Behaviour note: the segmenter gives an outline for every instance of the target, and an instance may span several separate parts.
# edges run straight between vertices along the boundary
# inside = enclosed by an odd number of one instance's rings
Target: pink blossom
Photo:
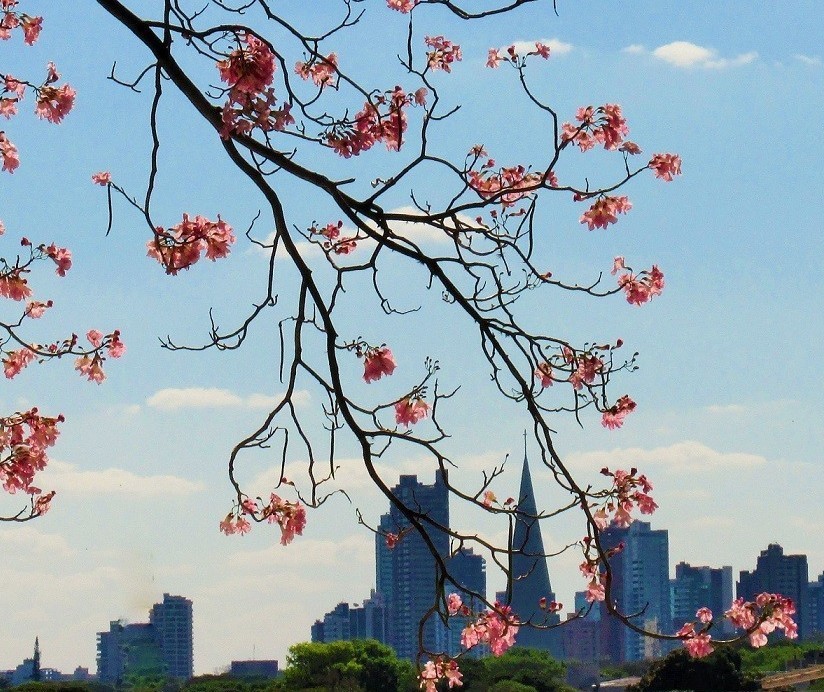
[[[236,96],[241,94],[254,95],[264,91],[273,81],[275,69],[275,56],[265,43],[252,34],[246,34],[241,38],[247,47],[240,47],[232,51],[226,59],[218,61],[216,65],[220,74],[221,80],[229,84],[230,89]]]
[[[409,13],[417,4],[419,0],[387,0],[387,6],[391,9],[404,13]]]
[[[346,255],[350,254],[356,250],[357,246],[356,237],[348,237],[346,238],[342,238],[332,245],[333,252],[338,255]]]
[[[536,54],[545,59],[548,59],[550,56],[550,47],[540,42],[535,42],[536,49],[535,54]]]
[[[386,547],[390,550],[394,549],[399,541],[401,537],[397,534],[393,533],[385,533],[385,539]]]
[[[552,368],[549,362],[546,362],[539,364],[534,373],[534,376],[540,380],[542,387],[546,388],[553,385]]]
[[[336,53],[332,53],[324,58],[320,57],[309,63],[301,62],[297,62],[295,68],[295,72],[304,80],[310,79],[321,89],[334,83],[338,63]]]
[[[2,170],[12,173],[19,167],[20,163],[18,151],[16,147],[6,136],[3,132],[0,132],[0,155],[2,155],[3,161],[3,165]]]
[[[24,348],[13,351],[9,351],[3,359],[4,372],[6,379],[12,379],[18,374],[31,362],[36,359],[36,354],[30,349]]]
[[[50,300],[44,303],[39,301],[33,301],[29,302],[26,308],[25,314],[32,319],[38,319],[42,317],[47,309],[52,307],[53,303]]]
[[[147,256],[154,258],[165,267],[167,274],[175,274],[182,269],[187,269],[199,260],[202,253],[212,261],[227,256],[230,251],[230,247],[236,240],[231,227],[218,216],[217,221],[213,222],[199,215],[193,220],[184,212],[182,222],[165,231],[161,226],[156,229],[154,238],[147,243]]]
[[[0,115],[8,119],[17,114],[17,98],[0,98]]]
[[[486,62],[486,66],[493,69],[497,68],[499,64],[503,59],[499,53],[499,49],[495,48],[490,48],[488,52],[488,57]]]
[[[60,87],[44,86],[40,88],[36,104],[35,111],[37,116],[50,122],[57,124],[70,112],[74,104],[76,93],[72,87],[68,85],[64,85]]]
[[[561,138],[562,142],[575,142],[582,152],[592,148],[597,144],[602,144],[606,150],[616,150],[622,143],[624,138],[629,132],[620,106],[616,104],[606,104],[597,108],[591,106],[579,108],[576,114],[576,119],[581,123],[577,126],[567,122],[563,124]]]
[[[713,619],[713,614],[711,610],[706,607],[701,607],[696,613],[696,618],[701,622],[705,624],[710,623]]]
[[[490,490],[488,490],[483,493],[482,505],[486,507],[490,507],[496,502],[497,498],[494,492]]]
[[[629,396],[624,395],[609,409],[603,412],[602,417],[602,425],[609,429],[613,429],[620,428],[623,424],[625,417],[636,408],[636,404]]]
[[[396,363],[389,348],[384,347],[368,349],[364,355],[364,373],[363,378],[367,383],[378,380],[385,375],[392,375],[396,367]]]
[[[20,301],[24,300],[32,295],[32,291],[27,284],[27,280],[22,276],[22,270],[17,269],[5,274],[0,274],[0,296],[2,296],[16,301]]]
[[[89,381],[93,381],[99,384],[105,379],[105,374],[102,368],[102,360],[100,356],[96,354],[92,357],[88,356],[80,356],[75,362],[75,369],[82,375],[86,377]]]
[[[681,158],[676,154],[655,154],[650,161],[648,165],[653,170],[655,177],[659,178],[666,181],[672,181],[674,177],[681,174]]]
[[[637,155],[643,152],[641,149],[636,143],[627,140],[623,142],[619,149],[619,150],[631,155]]]
[[[605,590],[604,585],[598,582],[596,578],[592,578],[588,584],[586,589],[585,600],[590,603],[598,601],[605,601]]]
[[[34,512],[37,516],[41,516],[45,514],[49,511],[52,500],[55,494],[55,490],[40,496],[34,502]]]
[[[420,397],[406,397],[395,404],[395,412],[396,424],[408,427],[417,423],[428,415],[429,407],[427,403]]]
[[[614,275],[619,271],[625,269],[625,260],[623,256],[617,256],[614,258],[613,269],[611,270],[611,274]]]
[[[613,197],[605,195],[599,198],[580,218],[580,223],[588,225],[589,231],[598,228],[602,228],[606,229],[608,225],[616,223],[618,214],[626,214],[632,207],[632,205],[626,196]]]
[[[499,656],[514,645],[516,635],[519,629],[520,624],[516,615],[512,612],[510,607],[496,603],[494,609],[480,614],[477,621],[466,626],[462,632],[461,637],[462,647],[469,649],[481,643],[488,643],[493,655]]]
[[[98,185],[105,186],[111,184],[111,174],[107,171],[102,171],[92,175],[92,179],[93,183]]]
[[[120,339],[120,330],[116,330],[109,335],[109,344],[107,348],[107,352],[109,356],[116,359],[121,357],[126,352],[126,346]]]
[[[42,29],[43,18],[37,16],[33,17],[23,14],[20,18],[20,22],[24,32],[24,43],[28,45],[33,45],[37,40]]]
[[[274,493],[270,496],[270,503],[260,511],[262,515],[270,523],[278,523],[281,530],[281,545],[287,545],[293,541],[296,536],[301,535],[306,524],[306,515],[305,508],[298,502],[292,502],[282,499]]]
[[[93,329],[88,331],[86,335],[87,339],[92,345],[93,347],[98,348],[101,346],[103,338],[103,334],[97,330]]]
[[[690,655],[696,658],[704,657],[712,653],[714,649],[711,644],[711,635],[707,633],[695,634],[684,639],[683,643]]]
[[[447,598],[447,608],[449,615],[454,616],[460,611],[463,604],[460,596],[456,593],[450,593]]]
[[[415,91],[413,96],[415,104],[419,106],[426,106],[426,99],[428,91],[425,87],[421,87]]]
[[[56,272],[61,277],[65,276],[72,265],[72,256],[71,251],[66,248],[60,248],[53,244],[52,244],[45,248],[46,253],[55,263],[57,265]]]
[[[451,72],[451,63],[462,60],[462,55],[460,46],[455,44],[441,36],[429,37],[431,36],[425,36],[425,44],[434,50],[427,53],[427,63],[429,68],[433,70],[442,70],[448,73]]]

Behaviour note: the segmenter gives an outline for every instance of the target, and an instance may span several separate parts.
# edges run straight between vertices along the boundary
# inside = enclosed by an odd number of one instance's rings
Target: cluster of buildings
[[[451,553],[449,536],[442,528],[449,528],[449,502],[445,476],[438,472],[433,485],[424,485],[413,475],[403,475],[392,491],[406,507],[422,514],[426,537],[410,529],[410,522],[395,504],[382,516],[375,539],[376,585],[362,605],[340,604],[315,622],[310,631],[313,643],[372,637],[393,647],[400,657],[414,659],[419,652],[419,633],[426,652],[460,653],[460,632],[466,624],[459,618],[450,618],[448,624],[432,613],[419,628],[421,620],[432,609],[437,590],[436,560],[431,546],[458,586],[446,583],[445,592],[458,591],[470,606],[486,595],[485,559],[468,548]],[[678,563],[671,579],[668,530],[653,529],[648,522],[636,521],[626,528],[610,527],[601,533],[604,549],[625,546],[611,559],[613,597],[624,614],[636,614],[631,621],[648,630],[671,634],[695,618],[696,611],[704,605],[720,616],[738,596],[750,601],[761,592],[781,593],[796,602],[800,638],[805,639],[824,633],[824,573],[810,583],[806,555],[785,555],[781,546],[773,543],[761,552],[753,571],[741,571],[736,584],[731,566],[713,567]],[[522,627],[515,645],[545,650],[558,660],[573,660],[585,663],[622,663],[661,656],[677,644],[647,637],[633,631],[606,614],[604,603],[587,604],[584,591],[575,595],[575,611],[568,613],[563,627],[540,629]],[[511,593],[497,592],[494,600],[511,606],[520,619],[543,625],[561,625],[560,615],[541,610],[540,603],[554,601],[537,512],[528,460],[524,457],[513,541]],[[734,634],[726,621],[719,621],[713,630],[716,638]],[[386,533],[403,536],[392,548],[387,545]]]

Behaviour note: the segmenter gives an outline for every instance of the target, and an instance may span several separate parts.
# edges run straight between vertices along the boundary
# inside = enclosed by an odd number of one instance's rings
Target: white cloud
[[[91,471],[81,471],[73,464],[52,460],[42,475],[42,486],[53,489],[59,493],[90,494],[99,494],[103,495],[124,494],[142,497],[159,496],[179,496],[195,494],[203,489],[202,484],[172,475],[139,476],[127,470],[115,468]]]
[[[214,388],[167,388],[156,391],[146,402],[148,406],[166,411],[171,411],[188,408],[273,408],[281,399],[281,395],[252,394],[244,398],[226,389]],[[300,390],[295,392],[294,397],[295,404],[302,405],[308,403],[310,396],[308,392]]]
[[[31,526],[13,526],[7,529],[0,530],[0,544],[4,555],[21,552],[43,554],[55,557],[63,557],[73,554],[65,538],[58,534],[44,533]]]
[[[764,457],[743,452],[720,452],[696,441],[683,441],[664,447],[650,449],[630,448],[572,454],[567,461],[578,468],[586,467],[596,471],[604,466],[612,468],[626,468],[634,466],[645,472],[652,467],[662,467],[674,473],[690,473],[728,470],[732,469],[743,470],[761,466],[768,462]]]
[[[556,38],[549,39],[543,38],[535,40],[519,40],[500,48],[499,51],[505,51],[510,45],[514,45],[516,51],[520,56],[536,50],[536,43],[542,43],[550,48],[550,54],[559,55],[569,54],[575,48],[572,44],[564,42]]]
[[[710,405],[705,407],[705,411],[711,414],[718,414],[725,415],[730,414],[735,415],[747,412],[747,407],[739,404],[731,404],[727,405]]]
[[[390,227],[394,233],[417,244],[423,244],[430,243],[434,244],[445,243],[450,240],[449,236],[440,229],[426,223],[418,222],[405,222],[393,222]],[[401,214],[411,216],[424,216],[424,212],[412,206],[404,206],[391,210],[390,214]],[[476,225],[474,220],[466,215],[457,214],[458,223],[472,227]],[[455,224],[447,218],[445,225],[450,228],[454,228]]]
[[[655,48],[652,52],[653,56],[676,67],[691,68],[720,69],[739,66],[751,63],[757,59],[758,54],[753,51],[741,54],[733,58],[725,58],[719,57],[716,50],[708,48],[686,41],[676,41]],[[625,52],[638,53],[643,52],[643,47],[635,45],[624,49]]]
[[[624,48],[620,51],[631,54],[643,54],[647,52],[646,48],[640,44],[632,44]]]
[[[812,66],[821,66],[822,62],[821,58],[817,56],[809,56],[802,54],[794,54],[793,58],[805,64]]]

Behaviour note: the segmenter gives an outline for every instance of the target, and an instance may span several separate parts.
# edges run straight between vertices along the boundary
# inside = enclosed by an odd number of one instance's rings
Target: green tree
[[[494,684],[501,682],[516,682],[532,688],[537,692],[556,692],[570,689],[564,682],[565,669],[563,664],[553,659],[547,652],[531,649],[513,648],[500,657],[490,657],[483,660],[485,675],[489,690],[497,689]]]
[[[328,643],[301,643],[290,647],[282,682],[283,690],[350,690],[354,692],[383,692],[399,689],[399,682],[410,679],[407,670],[411,665],[399,660],[391,648],[374,640],[354,640]]]
[[[664,658],[653,664],[638,684],[629,688],[635,692],[646,692],[672,690],[691,690],[695,692],[715,692],[722,690],[733,692],[741,690],[758,690],[760,686],[758,682],[742,673],[740,651],[729,647],[723,647],[705,658],[694,658],[684,649],[673,651]]]

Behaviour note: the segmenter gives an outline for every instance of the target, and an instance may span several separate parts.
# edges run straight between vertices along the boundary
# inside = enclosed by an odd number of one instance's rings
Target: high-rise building
[[[461,548],[448,560],[448,571],[458,586],[448,583],[446,587],[446,593],[459,593],[464,604],[469,607],[471,611],[476,613],[485,609],[486,585],[485,559],[470,548]],[[442,648],[447,654],[454,655],[460,653],[463,649],[461,645],[461,632],[474,618],[470,616],[451,616],[443,632],[445,639]],[[488,646],[476,645],[466,655],[478,658],[488,653]]]
[[[808,596],[807,601],[809,608],[809,614],[810,636],[824,634],[824,571],[815,582],[811,582],[808,586]]]
[[[648,522],[635,521],[627,528],[611,526],[601,532],[601,543],[606,551],[623,543],[623,549],[610,558],[612,577],[611,596],[623,614],[638,614],[631,621],[647,630],[655,632],[667,632],[672,621],[670,591],[668,537],[667,530],[652,530]],[[604,615],[601,619],[601,653],[605,658],[614,662],[634,661],[660,656],[663,652],[660,640],[646,637],[627,628],[615,618]]]
[[[150,623],[154,626],[158,643],[161,651],[166,676],[181,679],[190,679],[193,675],[193,618],[192,601],[181,596],[174,596],[164,593],[162,602],[154,605],[150,613]]]
[[[810,610],[807,604],[808,592],[808,564],[806,555],[784,555],[783,548],[778,544],[771,544],[758,556],[756,568],[752,571],[741,571],[737,589],[737,596],[749,601],[762,592],[777,593],[792,599],[797,609],[795,619],[798,625],[798,634],[800,638],[807,637],[811,630],[809,619]]]
[[[531,622],[538,625],[557,625],[561,620],[557,613],[548,614],[539,607],[542,598],[549,602],[556,600],[551,587],[538,514],[527,456],[525,449],[512,546],[513,550],[511,565],[512,590],[509,604],[521,622]],[[558,628],[548,629],[520,627],[515,645],[548,651],[557,659],[563,658],[563,640]]]
[[[672,623],[673,631],[677,631],[687,622],[694,621],[699,608],[708,607],[718,618],[731,606],[733,599],[733,587],[732,566],[726,566],[715,568],[704,566],[693,566],[681,561],[675,567],[675,578],[671,580],[673,619]],[[722,617],[717,625],[722,636],[732,635],[735,631],[728,619]]]
[[[150,612],[150,622],[129,624],[119,621],[112,621],[108,632],[97,633],[97,659],[98,677],[101,682],[120,684],[128,674],[160,674],[179,679],[190,679],[193,675],[193,631],[192,602],[184,597],[164,594],[163,601],[153,606]]]
[[[340,603],[331,611],[325,614],[322,620],[317,620],[311,628],[311,642],[326,643],[343,640],[362,639],[374,639],[383,643],[389,643],[389,633],[387,619],[387,612],[381,595],[372,590],[370,598],[365,600],[362,607],[351,606],[344,602]]]
[[[436,526],[449,527],[448,492],[443,474],[437,471],[434,485],[423,485],[415,475],[402,475],[392,492],[399,502],[409,510],[425,516],[421,521],[431,548],[395,503],[391,505],[390,512],[382,516],[379,525],[382,533],[403,534],[402,539],[390,550],[383,535],[376,533],[376,578],[378,591],[384,599],[389,616],[389,642],[400,658],[415,659],[419,650],[419,623],[435,603],[436,585],[436,561],[432,551],[445,561],[449,554],[449,535]],[[443,627],[437,616],[433,615],[427,619],[423,629],[423,647],[430,651],[443,650]]]

